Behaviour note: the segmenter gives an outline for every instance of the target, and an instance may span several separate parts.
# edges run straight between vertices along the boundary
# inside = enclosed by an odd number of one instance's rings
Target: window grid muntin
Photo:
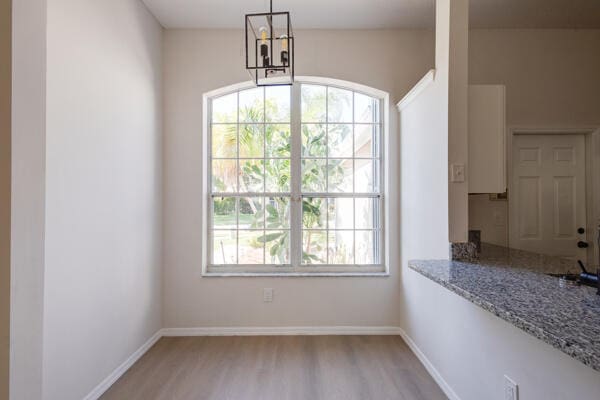
[[[290,264],[281,265],[277,264],[250,264],[210,265],[210,267],[219,267],[220,272],[233,272],[237,274],[242,268],[242,274],[254,271],[264,271],[264,267],[277,267],[277,271],[273,271],[274,275],[280,272],[320,273],[326,274],[337,269],[347,269],[341,272],[345,274],[377,272],[381,272],[380,268],[384,266],[382,256],[385,250],[383,246],[384,222],[384,208],[383,189],[385,180],[383,164],[383,135],[384,131],[383,108],[384,104],[382,99],[359,91],[328,84],[306,83],[315,86],[324,86],[326,90],[326,108],[325,121],[317,122],[302,122],[301,117],[301,95],[295,97],[292,90],[290,94],[289,122],[267,121],[266,111],[263,107],[263,122],[240,122],[239,95],[244,89],[236,91],[238,140],[236,141],[238,157],[231,160],[237,160],[237,192],[211,193],[210,197],[253,196],[265,195],[265,199],[272,196],[289,198],[290,208],[290,240],[294,230],[303,231],[301,198],[323,196],[328,197],[377,198],[378,205],[373,213],[374,223],[379,229],[356,229],[356,206],[353,213],[353,229],[346,229],[354,232],[354,256],[356,261],[356,231],[373,233],[374,243],[373,253],[374,264],[321,264],[316,272],[313,264],[302,264],[301,256],[297,265],[294,260],[294,242],[290,243],[288,250]],[[327,159],[331,157],[303,157],[301,146],[302,129],[297,129],[294,135],[294,110],[296,106],[300,121],[298,123],[299,128],[305,124],[324,124],[327,130],[326,141],[329,139],[329,125],[352,124],[352,157],[343,159],[352,159],[352,193],[314,192],[303,192],[299,187],[299,217],[294,219],[293,204],[293,194],[295,190],[292,184],[294,179],[290,179],[290,192],[240,193],[241,161],[255,159],[239,157],[239,130],[241,125],[263,125],[264,135],[263,164],[268,160],[290,160],[290,171],[293,178],[295,168],[300,172],[298,185],[302,184],[302,160]],[[290,157],[267,157],[266,146],[266,125],[289,125],[291,152]],[[352,123],[341,121],[329,122],[329,90],[330,86],[352,92]],[[372,192],[362,193],[354,192],[356,183],[356,160],[372,160],[373,169],[378,169],[372,174],[374,188]],[[372,157],[356,157],[356,126],[372,126],[376,132],[371,134]],[[373,100],[376,105],[373,110],[373,122],[355,122],[355,94],[363,94]],[[209,100],[209,129],[208,140],[211,140],[212,125],[231,124],[230,122],[220,122],[212,123],[210,107],[214,98]],[[298,158],[298,166],[294,168],[294,136],[298,136],[299,147],[296,151]],[[211,209],[208,227],[209,231],[208,242],[212,244],[211,231],[213,214]],[[209,167],[212,171],[212,148],[209,141]],[[263,187],[266,191],[266,173],[263,166]],[[302,255],[302,233],[297,237]],[[212,172],[208,175],[210,189],[212,192]],[[263,88],[263,105],[265,106],[266,92]],[[329,182],[329,175],[326,168],[325,179]],[[266,258],[266,244],[263,244],[263,251]],[[326,152],[329,156],[329,147],[326,142]],[[298,84],[298,93],[304,84]],[[218,158],[218,160],[227,160],[232,158]],[[212,251],[212,245],[209,248],[209,256]],[[239,264],[239,244],[237,250]],[[329,253],[329,246],[327,246],[327,256]],[[295,264],[301,268],[294,267]]]

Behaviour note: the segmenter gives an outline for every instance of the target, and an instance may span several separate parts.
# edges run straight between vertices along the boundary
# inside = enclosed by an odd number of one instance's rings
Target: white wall
[[[46,0],[20,0],[13,2],[12,41],[13,54],[12,63],[12,149],[11,238],[11,335],[10,398],[14,400],[29,399],[40,399],[42,391],[42,348],[44,276],[45,143],[46,47]]]
[[[43,398],[60,400],[81,399],[161,328],[161,232],[162,70],[161,66],[162,28],[139,0],[48,0],[47,79],[46,195]]]
[[[448,69],[448,157],[449,169],[453,165],[463,165],[468,172],[468,61],[469,49],[468,42],[469,0],[454,0],[450,12],[450,24],[447,41],[449,50]],[[449,238],[450,242],[468,242],[468,175],[463,182],[450,182],[448,186]]]
[[[400,112],[401,154],[401,234],[400,239],[403,266],[408,259],[447,259],[449,255],[448,204],[448,182],[447,173],[448,169],[447,90],[447,73],[436,68],[435,78],[420,94]],[[403,284],[401,289],[401,298],[410,297],[410,288]],[[403,309],[400,313],[404,314],[409,310]]]
[[[401,295],[401,325],[411,337],[419,337],[419,331],[412,329],[413,321],[415,326],[422,323],[417,299],[421,296],[418,286],[407,284],[406,267],[408,259],[449,259],[448,199],[448,129],[449,25],[450,6],[448,0],[441,0],[436,3],[436,23],[435,78],[421,90],[411,102],[401,104],[400,120],[401,152],[401,194],[400,205],[402,218],[401,223],[402,280]]]
[[[507,101],[507,127],[575,128],[585,126],[600,126],[600,104],[598,97],[600,90],[600,80],[597,75],[600,70],[600,30],[496,30],[474,29],[469,33],[469,83],[474,84],[499,83],[506,85]],[[500,202],[493,202],[477,196],[470,196],[469,214],[476,218],[469,223],[471,229],[481,229],[484,240],[494,240],[504,237],[508,238],[508,214],[506,211],[504,226],[495,226],[492,216]]]
[[[249,79],[244,67],[243,31],[175,30],[165,32],[165,195],[165,233],[164,318],[166,327],[253,326],[397,326],[399,319],[399,296],[400,288],[398,242],[391,243],[391,277],[384,278],[201,278],[201,250],[202,226],[201,203],[201,165],[202,93]],[[399,100],[433,63],[433,36],[429,31],[298,31],[297,36],[297,74],[329,77],[356,82],[389,92],[393,103]],[[390,130],[391,161],[392,178],[399,165],[398,156],[397,113],[392,111]],[[398,210],[392,206],[389,227],[392,238],[398,238]],[[263,287],[275,288],[275,301],[267,304],[262,302]],[[398,204],[398,180],[391,180],[390,204]]]

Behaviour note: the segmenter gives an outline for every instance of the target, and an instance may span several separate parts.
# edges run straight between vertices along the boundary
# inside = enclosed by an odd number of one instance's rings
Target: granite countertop
[[[581,286],[566,288],[560,288],[558,278],[546,275],[546,273],[579,273],[579,267],[571,261],[482,243],[482,249],[479,260],[467,262],[443,260],[413,260],[408,263],[410,268],[519,328],[551,345],[596,370],[600,372],[600,297],[593,287]]]

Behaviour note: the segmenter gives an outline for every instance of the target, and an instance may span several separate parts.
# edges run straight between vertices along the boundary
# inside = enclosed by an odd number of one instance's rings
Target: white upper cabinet
[[[505,137],[506,133],[505,116],[505,85],[469,85],[469,137],[469,160],[468,177],[469,193],[503,193],[506,189],[506,166]]]

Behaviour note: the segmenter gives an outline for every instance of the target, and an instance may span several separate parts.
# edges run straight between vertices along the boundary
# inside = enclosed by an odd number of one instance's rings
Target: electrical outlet
[[[507,400],[518,400],[518,386],[512,379],[505,375],[504,378],[504,399]]]
[[[271,288],[264,288],[263,291],[263,302],[272,302],[273,300],[273,296],[274,290]]]
[[[465,165],[463,164],[451,164],[451,182],[458,183],[465,182]]]

